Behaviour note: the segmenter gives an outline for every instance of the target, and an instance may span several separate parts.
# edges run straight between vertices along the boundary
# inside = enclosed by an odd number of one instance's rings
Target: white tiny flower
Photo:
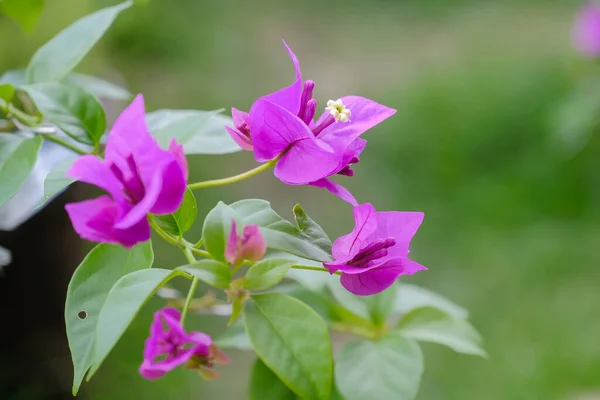
[[[335,101],[330,99],[327,103],[325,110],[330,112],[336,122],[340,122],[344,123],[350,121],[351,111],[347,108],[346,108],[341,99]]]

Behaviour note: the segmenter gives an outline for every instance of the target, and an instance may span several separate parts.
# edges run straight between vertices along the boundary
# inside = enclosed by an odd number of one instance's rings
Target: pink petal
[[[355,206],[359,205],[356,200],[350,192],[344,187],[338,183],[328,178],[324,178],[311,183],[309,185],[328,190],[331,193],[339,197],[345,201]]]
[[[166,371],[160,368],[156,368],[152,363],[152,362],[148,360],[144,360],[139,368],[140,375],[146,379],[151,380],[155,380],[165,375]]]
[[[371,100],[357,96],[346,96],[341,98],[342,102],[351,112],[350,121],[345,123],[338,122],[331,125],[326,128],[319,134],[319,138],[324,138],[329,135],[334,135],[338,137],[339,145],[345,147],[351,143],[363,133],[396,113],[396,110],[389,108]],[[317,124],[329,115],[326,111],[319,119]]]
[[[250,111],[250,120],[251,124],[250,129],[254,149],[255,159],[259,162],[267,161],[277,157],[294,143],[302,139],[310,138],[314,140],[314,136],[304,122],[284,108],[276,104],[262,100],[258,100],[253,105]]]
[[[573,32],[573,45],[584,55],[590,57],[600,57],[600,5],[594,2],[590,2],[582,8],[576,20]]]
[[[127,165],[126,159],[132,154],[132,150],[145,145],[154,140],[148,130],[145,119],[145,108],[143,95],[139,94],[128,107],[124,109],[115,122],[108,135],[106,147],[105,158],[107,162],[114,163],[122,170],[127,170]]]
[[[264,257],[267,248],[266,243],[259,229],[258,225],[248,225],[244,227],[240,250],[240,258],[255,262],[260,260]]]
[[[184,150],[183,145],[178,144],[174,137],[170,143],[168,151],[169,153],[173,154],[179,163],[184,173],[185,180],[187,181],[189,172],[188,162]]]
[[[296,73],[296,79],[294,83],[288,87],[285,88],[263,97],[259,100],[265,100],[277,104],[291,112],[292,114],[297,115],[300,109],[300,104],[303,88],[303,86],[299,62],[296,56],[285,42],[283,42],[293,62]]]
[[[250,120],[249,113],[241,111],[235,108],[231,108],[232,116],[232,120],[234,127],[240,126],[244,124],[244,123],[249,126],[250,122]]]
[[[355,222],[355,226],[352,232],[335,240],[332,247],[332,251],[334,259],[339,260],[349,260],[359,251],[363,243],[377,228],[377,220],[375,208],[369,203],[367,203],[354,207],[353,211]]]
[[[235,220],[232,220],[231,228],[225,251],[225,258],[228,262],[233,264],[237,264],[239,262],[236,262],[237,258],[238,237],[236,224]]]
[[[396,244],[387,250],[390,257],[407,257],[410,242],[420,226],[424,218],[424,213],[420,212],[403,212],[392,211],[388,212],[377,212],[377,230],[373,232],[372,237],[377,239],[391,237],[395,238]]]
[[[308,138],[295,142],[289,149],[280,159],[276,165],[274,173],[282,182],[293,185],[308,184],[330,175],[337,169],[340,161],[341,155],[335,152],[324,143],[313,138]]]
[[[97,157],[92,155],[85,155],[76,159],[75,161],[67,173],[68,176],[82,182],[94,185],[107,191],[115,199],[120,201],[124,200],[123,189],[123,185],[116,177],[109,167]]]
[[[75,230],[82,238],[92,241],[107,243],[120,244],[128,248],[140,242],[146,241],[150,239],[150,226],[146,219],[142,220],[126,229],[116,229],[115,222],[117,218],[122,212],[123,204],[119,204],[115,202],[108,196],[102,196],[98,198],[77,203],[67,204],[65,207]]]
[[[228,126],[225,126],[226,131],[227,131],[235,142],[244,150],[253,150],[253,145],[249,143],[244,139],[244,135],[236,129],[232,128]]]
[[[408,259],[395,260],[389,260],[384,267],[373,269],[363,273],[351,275],[343,272],[340,280],[341,284],[349,291],[357,295],[362,296],[377,294],[388,288],[402,275],[409,275],[426,268]]]

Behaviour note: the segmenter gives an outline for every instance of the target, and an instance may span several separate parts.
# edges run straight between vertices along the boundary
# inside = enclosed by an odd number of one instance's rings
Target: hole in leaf
[[[87,317],[87,312],[84,310],[82,310],[77,314],[79,319],[81,320],[85,320]]]

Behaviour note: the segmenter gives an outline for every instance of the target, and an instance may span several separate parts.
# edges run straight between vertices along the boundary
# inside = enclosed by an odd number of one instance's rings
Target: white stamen
[[[330,113],[334,118],[336,122],[340,122],[344,123],[350,121],[351,111],[347,108],[346,108],[341,99],[335,101],[330,99],[327,103],[325,110],[330,112]]]

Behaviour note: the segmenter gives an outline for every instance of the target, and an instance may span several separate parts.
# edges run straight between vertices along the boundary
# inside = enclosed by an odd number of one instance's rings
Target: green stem
[[[180,324],[183,326],[186,317],[191,303],[193,299],[195,292],[199,283],[199,278],[195,276],[194,277],[192,282],[182,311]],[[196,260],[191,251],[190,248],[186,247],[183,250],[186,257],[189,263],[192,264],[196,262]]]
[[[194,255],[195,254],[201,256],[205,258],[211,258],[210,254],[206,251],[199,249],[194,248],[190,248],[188,247]]]
[[[293,265],[292,267],[293,269],[308,270],[312,271],[329,272],[329,270],[325,268],[321,267],[310,266],[302,265]],[[342,274],[338,271],[337,271],[333,273],[335,274],[338,275]]]
[[[11,103],[8,103],[4,111],[5,111],[8,117],[13,117],[18,120],[22,123],[28,126],[33,127],[37,126],[41,120],[39,118],[30,115],[20,110]]]
[[[38,134],[41,136],[45,139],[51,141],[71,150],[76,153],[82,155],[92,154],[88,152],[87,152],[56,136],[51,134]]]
[[[189,184],[188,187],[192,190],[209,187],[220,186],[238,182],[245,179],[255,175],[268,169],[275,165],[277,158],[266,163],[262,164],[257,167],[253,169],[237,175],[231,177],[213,180],[205,181]]]
[[[186,246],[178,241],[178,240],[172,237],[156,224],[152,218],[148,218],[148,220],[152,228],[166,241],[171,244],[183,249],[184,248],[186,248]]]

